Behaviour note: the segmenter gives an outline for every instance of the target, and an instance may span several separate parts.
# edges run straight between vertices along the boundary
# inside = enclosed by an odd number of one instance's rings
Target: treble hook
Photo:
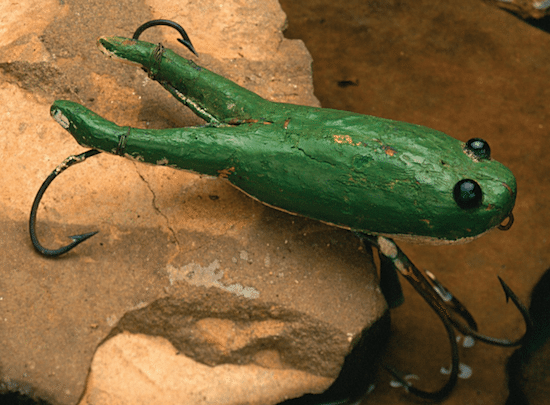
[[[98,233],[97,231],[77,235],[69,236],[74,241],[69,244],[60,248],[54,250],[43,247],[39,241],[36,232],[36,220],[38,208],[41,200],[46,190],[57,176],[71,166],[81,162],[92,156],[101,153],[99,150],[92,149],[78,155],[72,155],[68,157],[58,166],[54,170],[46,179],[43,183],[35,197],[31,210],[29,222],[29,231],[31,240],[34,247],[37,251],[43,255],[51,257],[55,257],[66,253],[81,243]]]
[[[436,313],[443,323],[448,333],[452,356],[451,371],[449,378],[445,385],[437,391],[431,392],[416,388],[391,367],[386,367],[391,374],[404,386],[407,391],[422,398],[439,401],[447,397],[456,384],[459,370],[459,360],[458,347],[453,327],[465,335],[470,336],[488,344],[507,347],[520,345],[529,338],[533,330],[533,325],[528,310],[502,279],[498,277],[506,297],[506,301],[511,300],[522,315],[525,322],[526,328],[524,335],[520,338],[514,341],[489,337],[481,334],[477,331],[478,327],[473,317],[460,301],[427,270],[425,276],[408,258],[392,240],[381,236],[374,236],[357,233],[360,239],[376,247],[382,260],[386,263],[385,267],[387,271],[389,261],[393,264],[393,268],[397,270],[410,282],[413,287]]]
[[[462,334],[470,336],[478,340],[491,345],[505,347],[514,347],[522,344],[530,339],[533,329],[533,324],[528,309],[522,304],[517,296],[503,280],[498,275],[497,277],[505,293],[506,301],[512,300],[512,301],[522,316],[526,325],[526,330],[523,336],[513,341],[506,339],[493,338],[479,333],[475,324],[475,320],[473,326],[468,321],[468,325],[464,324],[451,313],[449,319],[455,328],[461,332]],[[436,280],[434,275],[430,273],[430,277],[440,286],[445,289],[440,282]],[[454,312],[458,312],[456,309],[452,308]],[[452,300],[458,302],[458,300],[454,299]],[[464,319],[467,319],[463,316],[460,316]]]
[[[180,43],[187,47],[192,53],[199,57],[190,40],[185,30],[177,23],[170,20],[160,19],[149,21],[138,27],[134,34],[132,38],[135,40],[138,40],[140,35],[147,29],[151,27],[156,26],[163,25],[171,27],[175,29],[179,32],[182,37],[177,39]]]

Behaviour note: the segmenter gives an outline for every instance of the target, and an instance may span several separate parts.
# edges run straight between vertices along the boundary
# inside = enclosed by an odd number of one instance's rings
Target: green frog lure
[[[458,380],[459,360],[454,328],[465,334],[494,345],[511,346],[523,343],[532,328],[526,309],[504,282],[500,280],[505,293],[521,311],[526,323],[526,335],[515,341],[492,338],[479,334],[473,317],[431,273],[419,271],[391,239],[396,238],[435,244],[467,242],[494,228],[508,229],[513,221],[512,211],[516,196],[516,180],[508,168],[491,158],[489,145],[478,137],[464,143],[441,132],[417,125],[343,111],[267,101],[255,94],[160,45],[137,40],[144,30],[154,25],[167,25],[177,29],[184,39],[177,39],[192,52],[197,54],[183,28],[168,20],[155,20],[142,25],[132,38],[104,37],[98,39],[98,47],[110,57],[138,65],[182,103],[207,122],[206,126],[155,130],[121,127],[103,118],[79,104],[62,100],[55,101],[51,108],[52,117],[83,146],[94,148],[79,155],[69,157],[52,172],[40,189],[33,204],[29,221],[31,240],[37,251],[46,256],[60,256],[92,236],[97,232],[71,236],[72,243],[56,250],[44,248],[36,237],[36,215],[40,201],[49,184],[65,169],[101,152],[111,153],[139,161],[221,177],[251,197],[273,208],[351,230],[365,242],[377,248],[381,259],[381,286],[391,308],[404,301],[395,272],[402,273],[440,317],[448,333],[452,350],[452,368],[447,384],[433,393],[413,387],[398,372],[392,371],[408,391],[425,398],[441,400],[449,394]]]

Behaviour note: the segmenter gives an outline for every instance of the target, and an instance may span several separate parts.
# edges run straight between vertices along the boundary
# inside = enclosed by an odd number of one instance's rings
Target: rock
[[[257,404],[276,403],[289,396],[298,396],[306,390],[310,392],[321,391],[332,382],[331,378],[314,376],[306,372],[269,366],[224,364],[211,367],[180,354],[166,339],[139,334],[135,335],[123,333],[109,340],[99,348],[94,357],[88,382],[88,386],[80,404],[108,405],[139,404],[147,405],[191,404]],[[264,358],[278,358],[277,353],[266,351]]]
[[[550,14],[550,2],[542,0],[487,0],[490,2],[503,9],[508,10],[520,16],[525,19],[540,19]]]
[[[140,70],[105,58],[94,45],[100,35],[131,35],[141,23],[156,18],[169,18],[183,24],[200,55],[197,62],[272,100],[317,105],[311,82],[311,59],[302,42],[282,38],[285,17],[276,1],[251,2],[148,2],[149,8],[131,2],[77,1],[66,4],[52,0],[39,3],[44,12],[36,15],[37,2],[23,0],[1,14],[9,15],[0,44],[0,101],[3,105],[0,153],[4,171],[0,181],[0,249],[11,254],[2,256],[2,317],[0,358],[2,380],[11,391],[33,386],[35,394],[58,404],[76,404],[85,388],[87,375],[97,347],[110,347],[110,339],[125,339],[123,347],[137,359],[141,358],[128,334],[156,336],[151,353],[164,338],[181,353],[174,361],[189,361],[202,370],[210,370],[207,382],[223,368],[242,367],[243,376],[251,369],[283,370],[277,386],[288,388],[263,393],[258,401],[276,401],[309,392],[323,391],[337,376],[346,356],[359,338],[387,312],[369,250],[365,251],[352,233],[267,208],[217,179],[137,163],[102,154],[64,173],[47,191],[38,214],[38,232],[43,244],[51,248],[68,243],[68,236],[96,229],[101,232],[65,256],[51,261],[36,254],[29,241],[27,223],[31,203],[42,181],[66,156],[83,151],[49,115],[49,105],[58,98],[75,100],[118,124],[153,128],[198,125],[203,123]],[[166,27],[148,30],[141,39],[162,43],[186,56],[187,51],[175,41],[177,34]],[[97,360],[86,391],[87,398],[108,394],[104,385],[93,385],[108,373]],[[383,339],[375,336],[366,352],[377,354]],[[126,388],[116,384],[115,391],[137,390],[130,379]],[[303,375],[303,385],[294,380]]]

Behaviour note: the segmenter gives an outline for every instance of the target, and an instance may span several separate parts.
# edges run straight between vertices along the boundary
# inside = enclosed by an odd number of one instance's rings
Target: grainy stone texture
[[[299,396],[305,391],[315,391],[324,384],[330,384],[332,378],[320,378],[303,371],[278,369],[272,366],[264,367],[253,364],[244,366],[226,363],[214,366],[208,366],[182,355],[164,338],[122,333],[109,340],[99,348],[94,357],[91,374],[88,380],[88,388],[80,404],[101,405],[117,405],[132,404],[136,405],[209,404],[266,404],[279,402],[282,394],[288,396]],[[262,358],[278,357],[277,351],[267,351],[262,354]]]
[[[0,260],[0,358],[2,387],[33,391],[57,404],[76,404],[82,394],[94,352],[102,341],[119,362],[136,358],[127,371],[138,370],[140,362],[152,359],[140,356],[144,335],[157,335],[144,354],[160,350],[170,356],[172,365],[182,361],[200,371],[210,383],[223,369],[259,397],[248,400],[268,404],[302,393],[323,391],[337,375],[354,339],[386,312],[369,249],[366,253],[352,233],[269,209],[218,180],[161,167],[148,166],[102,154],[63,173],[48,190],[38,215],[39,237],[48,248],[66,244],[70,235],[97,229],[100,233],[62,258],[46,259],[34,252],[28,236],[27,221],[32,201],[42,181],[65,157],[83,150],[49,115],[49,104],[59,98],[77,101],[118,124],[149,128],[197,125],[203,123],[140,70],[105,58],[95,47],[99,35],[131,35],[141,23],[158,17],[182,22],[200,55],[197,62],[272,100],[319,105],[312,92],[310,57],[302,42],[282,38],[285,16],[276,1],[71,1],[28,1],[0,5],[0,102],[2,106],[0,133],[0,248],[3,253]],[[93,385],[111,379],[104,361],[95,361],[85,398],[112,398],[108,388]],[[144,33],[142,39],[159,42],[187,56],[191,55],[176,40],[177,34],[169,28],[156,28]],[[278,372],[274,391],[255,390],[252,386],[266,382],[250,376],[262,369]],[[132,380],[121,379],[110,386],[116,391],[133,390]]]

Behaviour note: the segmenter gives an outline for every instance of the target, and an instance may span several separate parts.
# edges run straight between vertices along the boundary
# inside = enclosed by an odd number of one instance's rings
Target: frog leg
[[[38,208],[43,195],[55,178],[69,167],[103,151],[140,161],[158,165],[162,165],[212,176],[229,177],[235,170],[235,145],[253,137],[260,131],[271,131],[271,124],[255,123],[244,125],[230,125],[199,127],[174,128],[153,130],[119,126],[77,103],[64,100],[56,100],[51,107],[51,115],[59,124],[71,134],[81,146],[94,148],[81,154],[68,157],[49,175],[40,188],[33,202],[29,222],[29,229],[32,243],[37,251],[46,256],[58,256],[67,252],[98,232],[91,232],[70,237],[74,242],[58,249],[48,249],[41,245],[36,233],[36,221]]]
[[[157,81],[179,101],[188,107],[197,115],[213,125],[257,119],[261,119],[271,108],[272,103],[229,80],[196,64],[191,60],[183,58],[171,50],[165,48],[160,44],[155,44],[128,38],[114,36],[99,38],[97,44],[101,51],[112,58],[136,64],[144,69],[150,77]]]

